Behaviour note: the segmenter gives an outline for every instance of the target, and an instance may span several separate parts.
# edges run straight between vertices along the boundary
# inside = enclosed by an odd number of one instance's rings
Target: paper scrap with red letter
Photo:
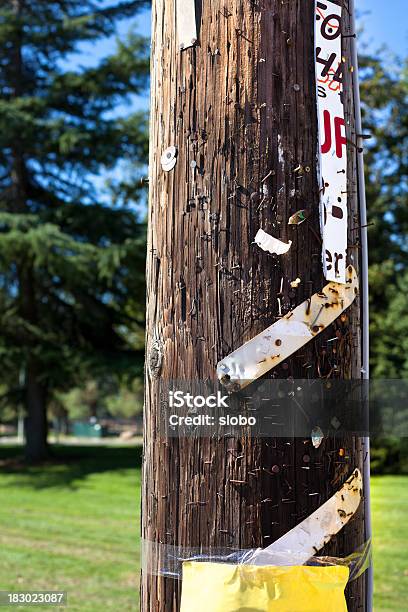
[[[347,159],[345,125],[343,99],[343,63],[341,49],[342,0],[316,0],[315,31],[317,95],[319,128],[319,171],[320,193],[320,218],[323,247],[322,257],[325,279],[345,284],[347,237]]]

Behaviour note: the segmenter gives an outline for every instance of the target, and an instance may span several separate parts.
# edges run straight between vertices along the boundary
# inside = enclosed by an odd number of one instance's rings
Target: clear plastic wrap
[[[243,550],[228,548],[189,548],[142,540],[142,571],[148,573],[176,579],[182,579],[183,562],[201,562],[236,565],[260,565],[255,561],[261,549],[249,549]],[[304,564],[303,559],[303,553],[288,550],[269,554],[262,549],[262,566],[336,566],[346,566],[349,570],[349,581],[354,580],[360,576],[371,564],[371,539],[369,539],[352,553],[345,557],[313,556]]]

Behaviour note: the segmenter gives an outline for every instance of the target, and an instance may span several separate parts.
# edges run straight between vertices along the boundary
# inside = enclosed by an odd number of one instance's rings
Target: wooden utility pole
[[[216,0],[196,3],[198,21],[197,44],[181,51],[177,42],[175,1],[153,0],[150,161],[149,233],[148,240],[146,392],[143,485],[143,538],[148,541],[175,546],[217,548],[225,547],[250,548],[267,546],[305,518],[336,491],[356,466],[362,471],[366,452],[364,439],[349,436],[324,439],[319,449],[303,439],[219,438],[162,438],[158,433],[160,414],[159,381],[215,379],[217,362],[272,323],[279,317],[279,299],[284,314],[327,284],[322,274],[317,169],[317,127],[314,34],[315,0]],[[270,373],[281,378],[361,378],[360,303],[359,296],[350,309],[321,335]],[[143,572],[140,608],[144,611],[171,612],[178,610],[181,581]],[[359,272],[359,216],[356,182],[356,147],[348,146],[348,255]],[[322,553],[344,557],[365,541],[363,504],[355,517]],[[259,227],[293,246],[287,254],[273,257],[252,244]],[[347,137],[355,143],[352,70],[345,70],[344,97]],[[349,610],[365,610],[365,576],[347,586]],[[162,169],[161,156],[166,147],[177,147],[176,165],[169,171]],[[287,226],[288,218],[300,209],[307,209],[311,215],[301,226]],[[351,58],[352,37],[343,36],[343,57]],[[342,32],[350,34],[350,13],[344,9]],[[296,289],[289,284],[298,277],[302,281]],[[327,342],[337,335],[338,342]]]

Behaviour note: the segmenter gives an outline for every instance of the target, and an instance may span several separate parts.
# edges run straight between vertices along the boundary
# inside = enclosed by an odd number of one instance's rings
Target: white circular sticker
[[[177,148],[174,146],[170,146],[164,150],[161,156],[161,163],[163,170],[168,171],[172,170],[176,164],[177,159]]]

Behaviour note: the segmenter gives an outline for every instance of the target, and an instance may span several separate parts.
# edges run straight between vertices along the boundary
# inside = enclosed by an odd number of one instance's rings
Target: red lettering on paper
[[[330,113],[328,110],[324,110],[324,124],[325,138],[325,142],[323,143],[321,148],[322,154],[325,154],[329,152],[331,148],[332,143],[331,124],[331,120]]]
[[[345,132],[345,123],[344,119],[340,117],[336,117],[334,120],[335,139],[336,143],[336,154],[338,158],[342,158],[343,150],[343,145],[348,144],[345,135],[341,132],[343,127]]]
[[[345,122],[343,118],[339,117],[334,117],[334,135],[336,150],[336,156],[341,159],[343,155],[343,148],[347,143],[345,135]],[[332,131],[331,116],[329,110],[323,110],[323,117],[325,140],[321,147],[322,154],[326,154],[330,152],[332,145]]]

